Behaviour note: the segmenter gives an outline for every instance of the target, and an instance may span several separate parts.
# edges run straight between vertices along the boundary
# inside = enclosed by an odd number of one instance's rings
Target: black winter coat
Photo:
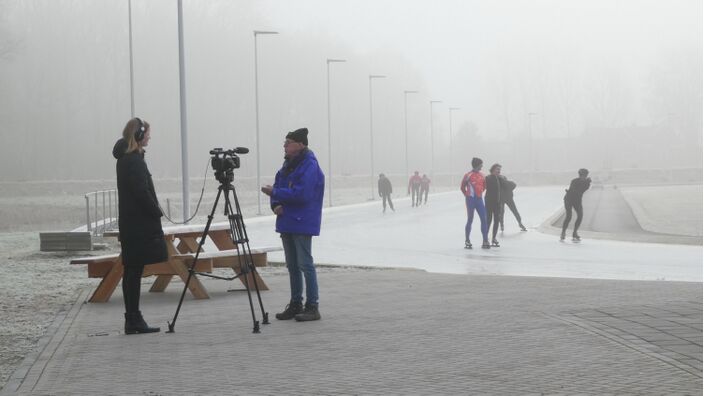
[[[388,195],[392,194],[392,186],[390,181],[388,178],[384,177],[385,178],[379,178],[378,183],[378,190],[379,196]]]
[[[113,155],[117,160],[117,185],[119,201],[119,226],[123,264],[129,266],[140,266],[167,261],[168,255],[161,223],[162,212],[159,207],[151,176],[144,160],[144,154],[137,152],[126,154],[127,143],[123,139],[119,139],[113,149]]]
[[[502,186],[501,195],[501,196],[504,203],[508,202],[512,200],[513,200],[513,192],[517,186],[516,183],[505,178],[501,181]]]
[[[505,201],[502,200],[502,193],[503,185],[505,182],[505,178],[502,176],[497,176],[490,174],[485,177],[486,194],[485,192],[485,203],[487,206],[496,207],[501,203]]]

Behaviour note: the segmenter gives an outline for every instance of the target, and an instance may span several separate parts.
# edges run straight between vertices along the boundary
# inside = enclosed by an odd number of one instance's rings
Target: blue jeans
[[[480,219],[481,227],[481,231],[483,238],[483,242],[488,242],[488,233],[487,214],[485,206],[482,197],[466,197],[467,216],[467,222],[465,228],[465,233],[466,241],[470,241],[470,236],[474,215],[475,209],[479,215]]]
[[[312,236],[300,234],[282,233],[281,236],[290,280],[291,296],[291,301],[298,303],[303,301],[303,280],[305,277],[306,299],[306,304],[318,304],[318,287],[316,271],[311,252]]]

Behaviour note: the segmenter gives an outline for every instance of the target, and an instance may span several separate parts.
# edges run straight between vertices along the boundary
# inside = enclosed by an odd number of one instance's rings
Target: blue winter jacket
[[[313,152],[306,148],[295,158],[285,160],[281,169],[277,172],[271,196],[271,210],[280,205],[283,207],[283,214],[277,216],[276,227],[276,232],[283,233],[292,233],[316,236],[320,234],[325,178],[323,173]]]

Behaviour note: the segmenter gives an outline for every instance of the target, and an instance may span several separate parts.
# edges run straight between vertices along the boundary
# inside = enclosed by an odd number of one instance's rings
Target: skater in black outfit
[[[423,204],[427,204],[428,195],[429,191],[429,188],[431,181],[427,176],[426,174],[423,174],[421,181],[420,197],[418,201],[419,205],[422,197],[423,198],[424,196],[424,200]]]
[[[383,173],[379,173],[378,190],[379,195],[382,199],[383,205],[383,212],[385,213],[387,204],[387,200],[392,211],[395,211],[392,201],[390,196],[392,192],[392,186],[390,181]]]
[[[501,169],[501,165],[497,163],[490,168],[490,174],[485,177],[486,192],[485,197],[485,202],[487,213],[487,224],[491,225],[493,219],[492,241],[491,243],[493,247],[500,247],[499,243],[496,238],[501,217],[501,209],[503,205],[502,194],[502,186],[505,182],[505,178],[500,175]]]
[[[511,211],[518,222],[521,231],[527,231],[526,227],[522,224],[522,220],[515,203],[513,197],[513,192],[516,187],[516,182],[510,181],[504,177],[502,180],[502,187],[503,187],[501,192],[503,201],[501,209],[500,228],[503,233],[504,229],[504,225],[505,205],[508,206]]]
[[[572,218],[572,209],[574,208],[577,214],[577,218],[575,222],[573,233],[573,241],[578,243],[581,239],[577,232],[583,218],[582,195],[590,188],[591,180],[588,176],[588,170],[583,168],[578,171],[579,177],[572,180],[569,189],[567,189],[564,198],[565,211],[566,211],[561,234],[560,241],[564,241],[566,235],[566,231]]]

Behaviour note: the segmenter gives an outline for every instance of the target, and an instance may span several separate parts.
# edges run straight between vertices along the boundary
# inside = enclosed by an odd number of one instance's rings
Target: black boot
[[[275,315],[278,320],[289,320],[294,318],[298,314],[303,313],[303,306],[302,302],[295,302],[291,301],[286,307],[284,311]]]
[[[152,333],[156,332],[160,332],[160,327],[149,327],[142,317],[141,311],[137,311],[132,313],[125,313],[125,326],[124,331],[127,335],[131,334]]]
[[[312,304],[306,303],[305,308],[303,312],[296,315],[295,316],[296,321],[309,321],[320,320],[321,316],[318,309],[318,304]]]

